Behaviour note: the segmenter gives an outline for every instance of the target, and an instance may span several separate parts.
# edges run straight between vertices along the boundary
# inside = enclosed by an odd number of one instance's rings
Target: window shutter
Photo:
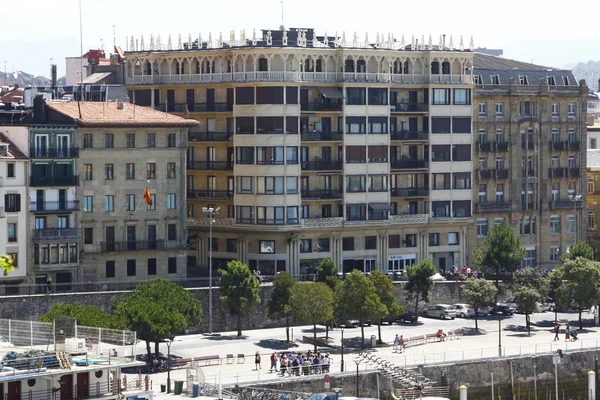
[[[16,194],[15,197],[15,210],[16,212],[20,212],[21,210],[21,196],[20,194]]]

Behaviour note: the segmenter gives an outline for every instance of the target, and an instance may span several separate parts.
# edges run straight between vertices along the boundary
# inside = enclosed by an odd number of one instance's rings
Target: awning
[[[390,204],[386,203],[370,203],[369,206],[370,209],[374,211],[384,212],[388,212],[392,210],[392,208]]]
[[[95,73],[87,77],[83,80],[83,84],[98,84],[103,82],[100,82],[104,80],[108,77],[113,73],[111,72],[105,72],[101,73]]]
[[[343,99],[343,95],[340,89],[336,87],[317,87],[317,88],[321,93],[321,94],[327,98],[332,99]]]

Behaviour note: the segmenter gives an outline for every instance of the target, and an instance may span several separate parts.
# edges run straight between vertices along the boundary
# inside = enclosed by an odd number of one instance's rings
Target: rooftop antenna
[[[82,11],[81,0],[79,0],[79,17],[80,39],[80,99],[78,100],[78,104],[79,118],[82,119],[82,115],[80,102],[83,100],[84,91],[83,88],[83,47],[82,34],[83,30],[82,25]]]
[[[117,46],[116,45],[116,26],[114,25],[112,25],[113,31],[113,47]]]
[[[284,25],[284,0],[280,0],[281,8],[281,22],[280,29],[281,31],[285,30]]]

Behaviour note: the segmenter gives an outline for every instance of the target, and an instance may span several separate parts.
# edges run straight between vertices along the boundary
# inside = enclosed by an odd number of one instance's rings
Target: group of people
[[[578,335],[576,330],[571,330],[569,324],[566,324],[565,331],[565,341],[576,341]],[[555,333],[554,341],[559,340],[560,340],[559,334],[560,330],[560,326],[558,322],[555,322],[555,324],[553,329],[554,335]]]
[[[305,353],[287,352],[282,352],[278,355],[274,351],[270,357],[270,368],[269,372],[278,372],[283,376],[295,376],[315,374],[326,373],[330,371],[330,366],[333,361],[333,359],[329,353],[313,352],[309,351]],[[255,365],[257,370],[261,368],[261,357],[260,352],[256,352],[255,357]]]

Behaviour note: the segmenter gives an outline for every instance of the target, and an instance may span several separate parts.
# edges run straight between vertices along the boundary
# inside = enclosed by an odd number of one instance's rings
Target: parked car
[[[344,397],[342,393],[337,394],[332,392],[326,392],[322,393],[316,393],[311,395],[308,399],[309,400],[335,400]]]
[[[515,311],[514,307],[512,307],[509,305],[505,303],[497,303],[492,306],[491,313],[492,314],[496,315],[497,314],[502,314],[506,316],[513,315]]]
[[[454,307],[456,311],[457,317],[464,318],[471,317],[475,315],[475,313],[473,309],[467,304],[462,304],[458,303],[460,304],[454,304],[453,307]]]
[[[454,319],[456,316],[456,311],[451,305],[443,304],[439,304],[428,308],[423,312],[423,317],[436,317],[442,319]]]
[[[555,306],[554,303],[543,303],[537,302],[537,308],[538,308],[540,312],[550,311],[554,311]],[[516,310],[517,313],[520,313],[519,307],[514,298],[512,298],[507,300],[504,302]]]
[[[541,303],[539,304],[540,310],[543,312],[547,311],[552,312],[554,312],[556,308],[556,307],[555,303],[549,300],[545,301],[547,302]]]
[[[411,311],[407,311],[407,312],[399,316],[398,316],[396,320],[401,323],[409,322],[412,323],[416,323],[418,320],[418,315],[415,313]]]

